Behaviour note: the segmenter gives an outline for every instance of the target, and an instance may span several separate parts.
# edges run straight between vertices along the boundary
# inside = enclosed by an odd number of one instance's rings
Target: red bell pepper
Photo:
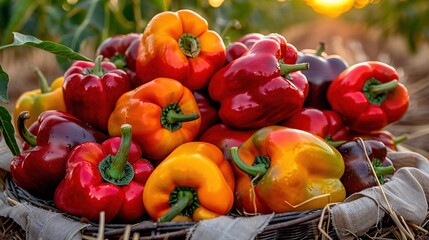
[[[250,33],[243,36],[236,41],[232,43],[227,47],[226,52],[226,60],[225,65],[229,64],[232,61],[246,54],[253,45],[259,40],[265,37],[263,34],[257,33]],[[282,50],[282,55],[283,63],[290,64],[296,64],[298,56],[298,52],[294,45],[288,43],[284,37],[276,33],[272,33],[266,36],[276,38],[280,42]]]
[[[282,63],[281,58],[286,50],[286,46],[282,48],[281,42],[278,37],[267,36],[256,42],[246,55],[235,60],[222,68],[214,75],[209,84],[209,94],[212,99],[220,103],[219,116],[223,123],[231,127],[242,129],[251,129],[275,124],[285,119],[301,109],[305,98],[305,90],[308,86],[305,76],[295,77],[289,73],[300,70],[304,70],[308,68],[308,64],[293,65],[289,65]]]
[[[329,86],[338,75],[348,67],[348,63],[339,55],[328,55],[324,53],[325,49],[325,44],[321,42],[319,47],[317,50],[305,49],[299,52],[297,63],[308,62],[311,67],[302,73],[307,77],[309,85],[309,94],[304,103],[304,106],[309,107],[313,107],[321,109],[331,109],[331,108],[327,99],[327,91]]]
[[[134,88],[142,84],[138,77],[136,73],[136,62],[140,40],[142,34],[136,33],[130,33],[126,34],[122,34],[113,36],[106,39],[99,45],[96,52],[96,56],[101,55],[109,60],[109,61],[114,63],[117,68],[125,71],[128,75],[131,82],[133,88]]]
[[[30,131],[25,128],[24,121],[29,118],[28,112],[23,112],[19,115],[17,125],[18,131],[25,142],[22,153],[13,157],[10,169],[11,175],[16,184],[36,196],[45,199],[49,199],[52,197],[56,187],[61,181],[65,174],[67,154],[77,145],[84,142],[103,142],[108,137],[76,118],[64,112],[55,110],[49,110],[40,114],[38,120],[29,127]]]
[[[245,141],[252,136],[252,134],[256,132],[256,129],[250,130],[243,130],[235,129],[231,128],[224,124],[220,123],[214,125],[205,131],[198,141],[207,142],[215,145],[222,150],[225,158],[230,161],[231,160],[230,151],[230,147],[237,147],[241,145]]]
[[[208,97],[208,93],[202,90],[196,90],[198,91],[193,91],[193,94],[198,106],[200,113],[201,123],[199,131],[196,137],[197,139],[202,134],[209,128],[220,121],[218,114],[218,110],[217,107],[213,101]]]
[[[104,211],[106,223],[113,220],[123,223],[130,223],[135,221],[141,219],[145,212],[145,210],[142,197],[145,183],[153,170],[152,164],[148,161],[141,158],[141,151],[138,145],[131,140],[131,125],[125,123],[122,127],[122,137],[114,137],[101,144],[89,142],[81,144],[75,147],[70,154],[67,160],[67,170],[65,178],[62,180],[55,192],[54,200],[57,207],[65,212],[87,218],[92,221],[99,221],[99,212]]]
[[[393,67],[381,62],[375,61],[368,61],[353,65],[341,73],[331,84],[328,89],[327,97],[332,109],[344,116],[347,124],[353,130],[359,132],[368,132],[381,129],[389,124],[397,121],[401,119],[407,111],[409,104],[409,96],[406,87],[399,82],[399,78],[396,71]]]
[[[116,68],[114,64],[106,61],[101,62],[102,56],[98,56],[95,63],[82,61],[77,61],[64,73],[63,92],[64,99],[66,106],[67,112],[97,128],[99,131],[107,132],[107,127],[108,119],[115,106],[116,102],[121,95],[131,89],[131,83],[125,71]]]
[[[337,146],[343,143],[347,140],[349,130],[347,126],[344,125],[342,118],[339,114],[331,110],[321,110],[314,108],[303,108],[298,112],[293,115],[280,123],[278,124],[280,125],[305,131],[321,137],[328,141],[332,146]]]

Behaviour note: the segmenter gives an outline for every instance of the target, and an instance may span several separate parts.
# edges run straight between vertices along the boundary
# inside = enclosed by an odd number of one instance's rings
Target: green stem
[[[166,222],[170,221],[184,210],[188,205],[192,203],[193,197],[194,197],[192,192],[188,191],[179,191],[178,195],[177,196],[177,201],[171,208],[167,213],[158,219],[158,222]]]
[[[332,146],[336,148],[337,147],[346,142],[347,141],[342,140],[344,141],[339,141],[327,140],[328,143]]]
[[[179,47],[183,54],[187,56],[188,57],[194,58],[198,56],[200,52],[201,49],[199,39],[195,36],[191,34],[187,33],[184,33],[179,39],[178,41]]]
[[[399,144],[407,140],[408,139],[408,135],[406,134],[402,134],[404,135],[401,135],[392,139],[393,142],[395,146],[398,144]]]
[[[28,111],[24,111],[20,113],[17,120],[17,126],[18,132],[22,139],[28,144],[32,147],[35,147],[37,143],[37,137],[28,131],[28,130],[25,125],[25,120],[30,118],[30,115]]]
[[[38,67],[36,67],[35,70],[35,72],[38,77],[39,88],[40,88],[42,94],[50,92],[51,90],[48,84],[48,82],[46,78]]]
[[[134,176],[134,172],[132,167],[128,160],[132,136],[132,128],[130,124],[123,124],[121,127],[122,136],[120,145],[118,151],[115,156],[108,156],[100,162],[99,167],[100,172],[104,180],[111,183],[118,185],[128,185]]]
[[[101,63],[103,58],[104,57],[100,55],[98,56],[97,56],[95,60],[93,69],[92,74],[97,75],[95,76],[102,77],[104,74],[103,69],[101,65]]]
[[[199,118],[199,114],[198,113],[194,113],[185,115],[177,113],[173,110],[169,110],[167,114],[166,119],[168,123],[186,122],[195,120]]]
[[[326,49],[325,44],[324,42],[320,42],[318,47],[315,53],[316,56],[322,56],[322,54],[325,50]]]
[[[296,71],[305,70],[309,69],[309,63],[290,64],[279,63],[280,67],[280,71],[282,76],[284,76],[288,75],[288,74]]]
[[[389,166],[380,166],[374,167],[375,172],[377,176],[378,177],[383,176],[388,174],[392,174],[395,170],[395,168],[391,165]]]
[[[377,95],[381,93],[387,92],[397,87],[398,85],[398,80],[393,80],[385,83],[373,85],[369,86],[369,93],[373,95]]]
[[[161,125],[165,128],[171,130],[169,131],[174,131],[180,129],[182,125],[183,122],[187,122],[195,120],[199,118],[200,117],[198,113],[193,113],[184,115],[180,107],[177,102],[175,102],[166,106],[162,109],[161,120]]]
[[[233,162],[239,169],[252,177],[258,176],[258,174],[260,179],[268,170],[267,164],[263,163],[257,163],[251,166],[248,165],[243,162],[240,158],[238,154],[238,147],[231,147],[230,150],[231,156],[231,160],[232,158]]]

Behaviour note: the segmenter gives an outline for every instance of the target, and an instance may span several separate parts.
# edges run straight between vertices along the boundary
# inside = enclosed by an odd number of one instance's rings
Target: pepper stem
[[[127,69],[127,63],[124,55],[119,53],[118,53],[111,57],[110,61],[113,62],[116,67],[116,68],[121,69]]]
[[[390,174],[394,173],[395,169],[393,165],[385,166],[383,166],[381,161],[378,159],[374,159],[372,162],[373,167],[376,175],[380,182],[380,183],[384,183],[384,176]]]
[[[195,120],[199,118],[199,114],[197,113],[193,113],[184,115],[180,107],[177,102],[175,102],[168,105],[162,109],[161,120],[161,125],[171,131],[173,131],[177,130],[181,128],[183,122],[187,122]]]
[[[320,42],[318,47],[315,53],[316,56],[322,56],[322,54],[325,50],[326,49],[325,44],[324,42]]]
[[[28,130],[25,125],[25,120],[30,118],[30,115],[28,111],[22,111],[18,116],[17,122],[17,126],[18,132],[22,139],[28,144],[32,147],[35,147],[37,143],[37,137],[28,131]]]
[[[385,83],[381,83],[378,79],[372,78],[366,81],[362,89],[362,91],[370,103],[375,105],[380,106],[385,99],[387,98],[389,91],[397,87],[398,86],[398,82],[397,80],[393,80],[389,82]]]
[[[255,157],[254,165],[250,166],[244,163],[240,158],[238,154],[238,147],[231,147],[230,150],[231,155],[231,159],[232,159],[234,164],[242,171],[247,174],[252,178],[259,176],[257,180],[256,178],[256,183],[264,176],[270,166],[269,159],[269,157],[259,155]]]
[[[38,77],[39,88],[40,88],[42,94],[50,92],[51,90],[48,84],[48,82],[46,78],[38,67],[35,67],[35,72]]]
[[[369,88],[369,93],[374,94],[372,95],[377,95],[381,93],[387,92],[397,87],[398,85],[398,80],[393,80],[386,83],[379,84],[375,85],[371,85]]]
[[[399,144],[407,140],[408,139],[408,135],[406,134],[402,134],[404,135],[401,135],[392,139],[393,142],[395,146],[398,144]]]
[[[199,39],[195,36],[191,34],[187,33],[184,33],[179,39],[178,41],[179,47],[183,54],[187,56],[188,57],[194,58],[198,56],[200,52],[201,48],[200,47],[200,43]]]
[[[158,222],[166,222],[170,221],[184,210],[187,206],[191,204],[194,197],[193,193],[189,191],[179,191],[177,195],[177,201],[166,214],[159,218],[158,217]]]
[[[309,69],[309,63],[290,64],[281,63],[279,63],[280,67],[280,72],[282,77],[283,76],[289,75],[288,74],[296,71],[305,70]]]
[[[102,77],[104,74],[103,69],[101,65],[101,64],[103,57],[104,56],[100,55],[98,56],[97,56],[95,60],[92,74],[97,75],[95,76]]]
[[[128,160],[128,156],[130,149],[132,134],[132,128],[130,124],[123,124],[121,127],[122,136],[120,145],[118,151],[115,156],[108,155],[107,157],[100,162],[99,167],[100,172],[104,180],[111,183],[118,185],[128,185],[134,176],[134,172],[132,167]]]
[[[346,142],[347,141],[341,140],[343,141],[340,141],[326,140],[330,145],[336,148],[337,147]]]

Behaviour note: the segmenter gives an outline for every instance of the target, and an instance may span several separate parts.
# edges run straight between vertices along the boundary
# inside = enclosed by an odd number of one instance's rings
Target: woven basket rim
[[[112,236],[117,236],[123,234],[124,230],[127,225],[131,225],[131,231],[146,232],[152,232],[152,237],[149,239],[162,239],[167,236],[170,237],[178,237],[185,236],[191,228],[197,224],[197,222],[156,222],[150,219],[145,219],[143,220],[132,224],[112,223],[108,223],[104,225],[105,233],[103,234],[107,237]],[[20,203],[28,203],[36,207],[62,214],[64,217],[89,224],[83,231],[84,234],[95,236],[98,232],[99,224],[94,222],[88,221],[80,217],[69,214],[56,208],[53,200],[46,200],[35,197],[27,191],[17,185],[9,174],[4,178],[5,186],[5,192],[8,197]],[[282,213],[276,213],[262,233],[300,225],[316,225],[320,220],[322,213],[322,209],[313,209],[313,210]],[[231,213],[227,215],[234,218],[239,217],[247,217],[236,213]],[[336,238],[336,232],[331,228],[329,234]],[[326,221],[327,216],[323,216]]]

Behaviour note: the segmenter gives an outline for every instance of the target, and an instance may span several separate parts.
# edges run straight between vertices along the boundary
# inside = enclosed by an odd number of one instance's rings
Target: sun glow
[[[320,14],[323,14],[332,17],[337,17],[344,13],[348,11],[354,6],[355,2],[355,0],[306,0],[306,3],[313,8],[314,11]]]

